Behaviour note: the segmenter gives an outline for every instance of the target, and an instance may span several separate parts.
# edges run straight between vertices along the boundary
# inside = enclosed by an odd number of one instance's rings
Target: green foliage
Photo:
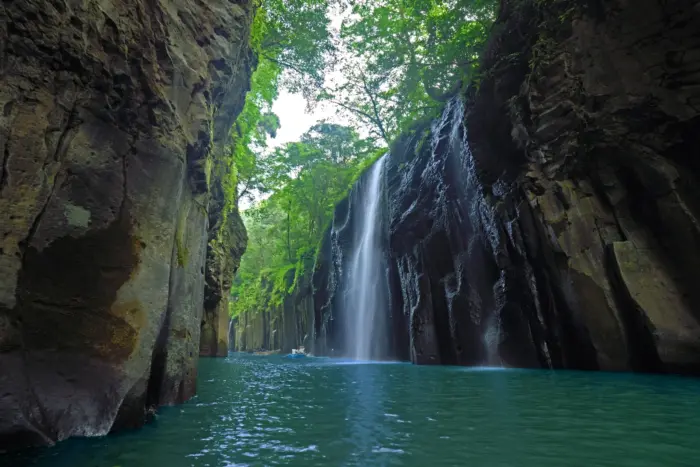
[[[251,78],[251,88],[246,97],[245,104],[232,129],[230,141],[223,154],[214,161],[213,171],[221,182],[224,201],[222,225],[226,222],[227,215],[238,207],[239,200],[267,191],[265,158],[260,157],[266,145],[268,135],[274,137],[280,126],[279,118],[271,111],[272,104],[277,97],[280,83],[295,91],[315,88],[307,85],[309,81],[318,84],[322,79],[329,55],[334,52],[328,32],[327,0],[256,0],[256,12],[251,28],[250,44],[257,57],[257,66]],[[304,30],[304,34],[296,33]]]
[[[341,66],[343,78],[325,89],[320,98],[337,104],[370,128],[374,136],[383,140],[387,146],[415,120],[437,117],[445,100],[458,92],[477,72],[481,50],[485,43],[488,30],[495,17],[497,2],[493,0],[390,0],[364,1],[351,1],[352,9],[341,30],[341,39],[347,51]]]
[[[288,264],[281,268],[274,270],[270,270],[268,273],[268,279],[271,283],[271,291],[269,301],[269,306],[276,307],[281,306],[286,295],[287,295],[290,283],[294,276],[295,264]]]
[[[285,70],[282,78],[284,86],[293,92],[301,92],[308,98],[323,85],[325,70],[335,51],[329,35],[328,0],[262,0],[261,5],[265,15],[264,29],[259,44],[259,55],[262,60],[269,60]]]
[[[231,199],[237,205],[239,200],[251,196],[257,191],[264,191],[265,187],[264,182],[265,171],[264,162],[258,155],[265,146],[267,136],[274,136],[279,127],[279,118],[271,112],[272,103],[277,96],[277,83],[281,69],[273,62],[266,60],[262,60],[253,75],[251,82],[251,89],[246,98],[244,109],[237,119],[231,132],[230,156],[233,166],[232,172],[236,176],[230,178],[230,185],[226,192],[227,199]]]
[[[496,0],[259,0],[251,34],[251,43],[259,60],[244,107],[233,129],[224,169],[228,175],[225,189],[227,205],[236,206],[239,199],[267,197],[243,213],[250,240],[232,288],[231,314],[235,316],[244,311],[253,312],[280,306],[286,296],[294,292],[311,269],[324,231],[332,220],[333,209],[364,170],[387,151],[401,133],[424,134],[431,119],[439,115],[445,101],[478,75],[478,63],[488,30],[495,16]],[[279,86],[302,94],[309,100],[331,103],[350,118],[347,125],[322,122],[312,127],[297,141],[272,150],[266,149],[267,136],[275,136],[281,122],[271,111]],[[329,10],[339,6],[344,18],[340,34],[329,34]],[[332,79],[323,74],[333,68]]]
[[[350,127],[323,123],[313,127],[301,137],[301,141],[290,143],[274,151],[267,157],[268,171],[268,183],[275,187],[270,197],[243,213],[249,236],[248,250],[243,259],[232,290],[234,316],[244,310],[258,310],[265,306],[280,306],[285,295],[291,294],[306,272],[310,270],[320,240],[332,217],[334,207],[346,194],[357,176],[384,151],[376,147],[372,140],[363,139]],[[267,290],[266,294],[260,294],[261,289]]]

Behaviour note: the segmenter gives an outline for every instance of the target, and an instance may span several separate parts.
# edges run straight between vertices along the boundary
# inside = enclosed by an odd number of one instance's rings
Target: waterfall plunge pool
[[[71,439],[51,448],[0,457],[0,465],[55,467],[101,467],[300,466],[525,466],[550,467],[573,466],[700,466],[700,379],[665,376],[563,371],[495,370],[491,368],[429,367],[398,363],[362,363],[323,359],[286,360],[278,356],[262,357],[234,354],[226,359],[201,359],[198,396],[184,405],[161,409],[156,422],[139,430],[101,438]]]

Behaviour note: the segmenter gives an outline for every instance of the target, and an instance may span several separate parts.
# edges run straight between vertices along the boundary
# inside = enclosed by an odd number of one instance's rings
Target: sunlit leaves
[[[286,88],[293,92],[300,92],[309,98],[323,86],[324,72],[332,61],[335,51],[329,35],[328,0],[261,0],[261,8],[265,15],[264,39],[260,42],[259,54],[261,58],[272,61],[284,69],[282,79]]]
[[[352,12],[344,22],[341,33],[341,43],[346,49],[342,67],[343,79],[331,84],[319,98],[335,103],[371,129],[379,137],[389,141],[407,128],[412,122],[437,115],[447,97],[457,92],[462,84],[469,81],[477,69],[479,55],[485,42],[488,29],[494,17],[497,2],[493,0],[379,0],[375,1],[351,0]]]
[[[250,241],[232,291],[235,298],[233,309],[234,313],[253,308],[267,301],[259,302],[260,276],[277,277],[278,272],[287,270],[293,266],[299,268],[314,256],[317,245],[332,216],[334,206],[342,199],[357,176],[376,155],[377,149],[372,141],[361,138],[353,128],[336,124],[320,123],[311,128],[298,142],[289,143],[273,152],[265,158],[268,174],[267,183],[274,187],[271,196],[245,212],[244,216]]]

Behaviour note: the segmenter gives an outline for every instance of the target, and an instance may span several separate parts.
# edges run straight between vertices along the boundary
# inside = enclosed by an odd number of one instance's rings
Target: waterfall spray
[[[353,227],[352,247],[349,259],[346,288],[345,313],[347,320],[346,332],[349,356],[357,360],[369,360],[383,357],[386,326],[386,274],[382,244],[384,220],[383,221],[384,173],[386,155],[371,167],[365,184],[360,189],[355,209],[361,210]]]

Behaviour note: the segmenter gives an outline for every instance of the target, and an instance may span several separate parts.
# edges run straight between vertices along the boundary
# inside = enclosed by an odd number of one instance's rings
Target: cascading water
[[[233,319],[229,319],[228,335],[229,339],[229,344],[228,351],[235,350],[235,332],[234,321]]]
[[[382,241],[384,234],[383,204],[384,194],[384,170],[386,155],[372,166],[365,183],[356,194],[358,198],[355,208],[359,214],[353,226],[352,247],[350,251],[346,284],[345,315],[348,320],[346,328],[346,353],[355,360],[368,360],[382,357],[385,327],[386,302],[386,272]]]
[[[472,152],[465,123],[466,105],[458,98],[448,103],[442,116],[431,125],[396,142],[390,155],[384,157],[365,173],[353,188],[349,197],[337,205],[332,226],[325,241],[315,277],[320,352],[362,360],[392,358],[409,359],[417,363],[503,366],[552,367],[549,345],[544,339],[546,328],[538,291],[520,224],[506,221],[518,218],[522,202],[506,175],[494,181],[488,178],[495,169],[482,160],[479,167]],[[484,185],[483,176],[491,181]]]

